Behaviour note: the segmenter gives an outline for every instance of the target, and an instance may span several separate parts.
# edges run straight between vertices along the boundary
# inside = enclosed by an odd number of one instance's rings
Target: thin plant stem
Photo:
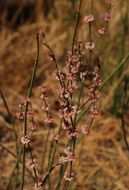
[[[59,188],[61,184],[63,177],[67,167],[67,162],[65,165],[61,165],[60,168],[60,172],[57,184],[55,190],[59,190],[61,188]]]
[[[14,173],[17,168],[17,166],[20,160],[20,153],[19,156],[17,158],[16,163],[9,178],[9,181],[7,185],[6,190],[10,190],[10,186]]]
[[[42,156],[41,167],[41,172],[43,172],[43,167],[45,163],[45,160],[47,149],[48,140],[50,135],[51,128],[49,128],[46,138],[45,142],[44,149]]]
[[[76,19],[74,29],[72,40],[72,45],[71,47],[72,51],[72,55],[74,51],[74,49],[75,41],[77,33],[78,24],[79,24],[80,13],[82,2],[84,0],[80,0],[77,12],[76,17]]]
[[[117,74],[118,71],[119,73],[119,71],[124,64],[129,60],[129,51],[126,55],[118,65],[108,76],[103,82],[101,86],[101,89],[103,89],[108,82],[113,78],[111,77],[115,77],[113,76]]]
[[[44,186],[46,182],[46,181],[50,175],[53,170],[58,166],[61,164],[59,163],[57,163],[53,165],[48,171],[42,181],[42,185]]]
[[[79,95],[78,102],[77,101],[77,106],[74,119],[74,127],[76,125],[76,121],[78,109],[80,104],[82,94],[84,85],[83,82],[82,82]]]
[[[34,83],[35,77],[36,72],[39,61],[39,33],[37,33],[36,42],[37,46],[37,50],[35,62],[32,74],[32,76],[29,89],[28,93],[27,100],[25,108],[24,119],[24,130],[23,132],[25,137],[27,134],[27,114],[29,102],[28,100],[31,96]],[[23,145],[23,159],[22,174],[22,179],[21,190],[25,189],[24,188],[25,172],[25,145]]]
[[[59,138],[58,141],[54,142],[54,147],[51,159],[51,161],[49,165],[49,170],[52,166],[54,161],[57,148],[58,144]],[[58,135],[60,136],[62,124],[62,120],[61,119],[60,127],[58,131]]]
[[[1,143],[0,142],[0,146],[4,149],[11,155],[15,158],[17,158],[17,156],[11,151]]]
[[[3,93],[1,89],[0,91],[0,94],[3,101],[5,107],[8,115],[10,119],[12,119],[12,115],[9,109],[7,102]]]
[[[16,155],[6,147],[2,144],[0,142],[0,146],[5,150],[17,160],[17,155]],[[30,170],[27,168],[26,168],[28,173],[29,173],[33,180],[33,175],[32,177]],[[21,160],[19,159],[20,162],[18,163],[22,164]]]

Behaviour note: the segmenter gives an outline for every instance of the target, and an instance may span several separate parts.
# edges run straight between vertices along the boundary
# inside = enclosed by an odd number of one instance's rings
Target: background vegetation
[[[114,5],[111,12],[112,18],[108,30],[108,35],[101,40],[98,48],[95,53],[99,58],[101,65],[101,71],[102,81],[106,82],[102,89],[102,96],[99,104],[100,114],[94,122],[92,130],[90,135],[80,141],[77,146],[77,156],[75,165],[76,171],[75,181],[72,184],[71,189],[84,190],[129,190],[129,152],[128,147],[129,135],[129,83],[129,59],[126,59],[129,53],[129,2],[121,0],[117,1],[114,0]],[[15,139],[13,133],[12,125],[9,116],[10,113],[15,117],[18,110],[18,100],[26,97],[35,58],[36,49],[35,44],[35,37],[37,32],[44,31],[51,46],[58,58],[58,62],[62,68],[67,49],[70,47],[74,24],[78,0],[67,0],[63,1],[59,0],[23,0],[19,1],[13,0],[1,0],[0,3],[0,89],[6,99],[9,109],[8,113],[2,98],[0,100],[0,172],[0,190],[13,190],[15,176],[13,172],[15,165],[15,158],[5,149],[7,148],[15,153]],[[41,154],[43,146],[42,141],[46,137],[47,129],[43,126],[41,114],[38,110],[41,106],[41,102],[39,98],[40,94],[38,87],[43,81],[49,88],[49,94],[52,106],[56,107],[56,98],[55,93],[56,83],[54,83],[51,74],[55,66],[48,62],[47,55],[47,50],[41,47],[40,62],[37,72],[32,96],[33,102],[33,108],[37,114],[36,119],[39,126],[38,130],[34,135],[33,146],[35,147],[33,151],[37,158],[38,162],[41,162],[41,157],[37,156]],[[83,22],[83,16],[87,14],[89,9],[89,2],[84,0],[81,13],[81,20],[79,25],[78,38],[85,42],[88,35],[88,30],[86,26]],[[93,29],[94,38],[96,39],[96,32],[101,22],[101,14],[106,11],[105,6],[105,0],[101,1],[95,1],[93,11],[97,17],[97,21]],[[27,190],[32,189],[32,180],[27,173],[26,186]],[[20,134],[20,126],[16,119],[15,124],[17,133]],[[105,81],[110,76],[110,80]]]

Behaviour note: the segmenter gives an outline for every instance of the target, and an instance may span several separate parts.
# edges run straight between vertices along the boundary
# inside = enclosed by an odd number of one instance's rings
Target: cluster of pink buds
[[[26,166],[30,169],[32,169],[36,167],[37,165],[37,160],[35,159],[31,160],[33,159],[28,159],[26,163]]]
[[[24,110],[27,102],[24,100],[19,100],[18,105],[18,106],[20,110],[20,111],[16,113],[17,118],[22,121],[24,118]]]
[[[58,112],[59,117],[62,118],[68,118],[72,117],[75,113],[76,111],[76,107],[74,106],[72,106],[68,104],[67,104],[63,106],[60,106],[60,108]]]
[[[102,36],[106,33],[106,29],[103,27],[102,27],[98,29],[98,32],[100,36]]]
[[[17,119],[21,120],[21,122],[24,118],[24,113],[25,112],[21,111],[16,113]]]
[[[84,16],[84,22],[86,23],[90,23],[94,21],[95,20],[94,15],[91,14],[89,15]]]
[[[71,162],[75,160],[75,154],[74,156],[73,152],[68,152],[66,156],[62,156],[60,157],[59,162],[62,163]]]
[[[67,134],[69,138],[76,138],[78,134],[78,131],[75,127],[75,129],[72,128],[68,130],[68,134]]]
[[[82,133],[85,135],[89,135],[90,134],[90,130],[87,125],[83,125],[85,126],[82,126]]]
[[[65,130],[69,130],[71,128],[71,124],[66,120],[65,119],[62,125],[62,128]]]
[[[72,181],[74,176],[73,173],[72,173],[68,171],[66,171],[64,177],[65,181],[69,181],[68,182]]]
[[[93,74],[93,78],[92,83],[89,87],[89,94],[90,100],[94,103],[99,99],[100,95],[99,88],[101,84],[100,73],[100,69],[98,64],[97,66],[95,66],[94,70],[92,74]]]
[[[67,55],[66,66],[68,67],[69,71],[67,75],[67,79],[70,81],[75,81],[75,80],[78,75],[79,71],[82,61],[82,55],[80,51],[80,47],[79,45],[76,49],[76,50],[74,54],[70,51],[68,51]]]
[[[54,133],[53,135],[52,133],[51,140],[52,141],[56,141],[56,143],[59,139],[59,135]]]
[[[35,116],[34,112],[31,110],[30,109],[27,113],[28,118],[30,122],[29,125],[29,127],[32,132],[37,130],[37,125],[34,120],[34,116]]]
[[[42,177],[40,176],[38,176],[38,182],[35,184],[34,189],[35,190],[42,190],[43,188],[42,181]]]
[[[111,16],[110,13],[106,12],[105,14],[104,12],[103,18],[105,22],[109,22],[111,20]]]
[[[18,106],[21,110],[25,107],[27,102],[24,100],[19,100],[19,102]]]
[[[55,70],[53,73],[54,78],[59,81],[59,80],[64,81],[66,77],[65,73],[61,72],[63,71]]]
[[[30,136],[28,135],[24,135],[26,136],[22,136],[21,139],[21,143],[24,145],[28,145],[28,144],[30,141]]]
[[[85,46],[86,48],[87,49],[91,51],[95,48],[95,43],[91,42],[87,42]]]
[[[42,100],[43,101],[42,110],[45,111],[45,112],[47,116],[45,120],[44,119],[45,122],[50,124],[51,122],[52,124],[53,119],[51,114],[49,110],[50,108],[50,106],[47,102],[48,97],[47,96],[46,88],[47,87],[43,86],[38,87],[40,88],[41,93],[40,97]]]
[[[24,118],[25,111],[24,113],[27,102],[28,103],[30,103],[30,99],[26,99],[28,100],[19,100],[18,105],[18,106],[20,109],[20,111],[16,113],[17,118],[22,121]]]
[[[97,107],[95,105],[92,109],[91,107],[90,113],[90,117],[93,119],[97,117],[99,113]]]

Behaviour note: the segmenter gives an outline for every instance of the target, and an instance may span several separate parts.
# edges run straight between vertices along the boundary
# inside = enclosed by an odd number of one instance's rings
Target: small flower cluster
[[[41,96],[40,97],[42,100],[43,101],[42,110],[45,111],[45,112],[47,116],[45,120],[44,119],[45,122],[50,124],[51,122],[52,124],[53,119],[51,114],[49,110],[50,110],[50,106],[47,102],[48,97],[47,96],[46,87],[42,85],[42,86],[39,87],[41,92]]]
[[[68,71],[67,77],[68,81],[76,81],[76,79],[79,73],[80,68],[82,64],[82,59],[81,46],[81,42],[79,42],[75,50],[74,54],[70,51],[68,51],[67,55],[67,59],[65,64],[66,64],[67,67],[69,72]]]
[[[22,136],[21,139],[21,143],[24,145],[28,145],[28,143],[29,143],[31,138],[30,137],[29,135],[24,135],[26,136]]]
[[[94,21],[95,20],[94,15],[91,14],[89,15],[84,16],[84,22],[86,23],[90,23]]]
[[[73,180],[74,174],[68,171],[66,171],[64,177],[65,181],[68,181],[69,182]]]
[[[75,155],[73,154],[74,153],[69,151],[66,156],[61,156],[59,160],[60,164],[61,163],[71,162],[75,160]]]
[[[28,110],[27,114],[29,121],[29,127],[32,132],[37,130],[37,125],[34,119],[35,114],[34,113],[32,110]]]
[[[59,70],[55,70],[53,73],[53,76],[56,80],[61,81],[65,81],[66,76],[64,72],[63,72],[58,69]]]
[[[18,106],[20,110],[20,111],[16,113],[17,118],[22,121],[23,121],[24,117],[24,111],[27,101],[23,100],[19,100],[18,105]]]
[[[91,51],[95,48],[95,43],[91,42],[87,42],[85,46],[86,48],[87,49]]]
[[[82,133],[85,135],[89,135],[90,134],[90,130],[88,126],[87,125],[83,125],[85,126],[82,126]]]
[[[91,23],[95,20],[94,15],[90,15],[92,14],[84,16],[84,23],[86,23],[90,24],[89,27],[91,27]],[[91,40],[90,38],[89,42],[86,43],[85,46],[87,50],[92,51],[93,51],[93,50],[95,47],[95,43],[91,41]]]
[[[34,190],[42,190],[43,189],[42,178],[41,176],[38,176],[38,181],[39,182],[35,183]]]
[[[26,113],[26,119],[30,130],[30,134],[28,136],[27,134],[21,137],[21,143],[25,145],[29,143],[30,142],[33,131],[37,130],[37,126],[35,121],[34,118],[35,115],[33,111],[32,112],[32,107],[30,99],[26,99],[28,100],[20,100],[19,103],[18,108],[19,106],[20,110],[17,114],[17,118],[21,121],[23,121]],[[26,111],[26,107],[27,105],[27,109]]]
[[[32,169],[36,167],[37,165],[37,160],[35,159],[31,160],[33,159],[28,159],[26,163],[26,166],[30,169]]]
[[[95,66],[93,73],[92,72],[93,78],[92,82],[89,86],[89,97],[92,102],[93,103],[94,103],[99,99],[100,95],[99,88],[101,84],[100,74],[100,70],[99,66]]]
[[[106,12],[105,14],[104,12],[103,18],[105,22],[109,22],[111,20],[111,16],[110,13]]]
[[[102,27],[98,29],[98,32],[100,36],[102,36],[106,33],[106,29],[103,27]]]
[[[54,133],[53,133],[51,137],[51,141],[56,141],[57,143],[59,139],[59,135]]]
[[[101,85],[100,72],[100,66],[98,63],[95,67],[93,72],[92,73],[93,78],[92,82],[89,87],[89,98],[90,100],[93,104],[93,106],[90,111],[90,115],[93,120],[98,114],[98,111],[96,105],[96,103],[100,97],[100,93],[99,89]]]

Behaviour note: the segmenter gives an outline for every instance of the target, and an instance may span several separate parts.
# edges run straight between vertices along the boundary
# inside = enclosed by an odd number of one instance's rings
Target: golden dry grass
[[[35,8],[37,17],[29,23],[25,23],[17,28],[17,30],[13,30],[4,24],[0,32],[0,74],[1,78],[0,82],[0,86],[4,93],[11,111],[15,115],[17,108],[17,100],[26,96],[35,57],[36,50],[35,45],[35,36],[37,32],[43,30],[46,34],[50,44],[58,57],[58,61],[61,67],[62,66],[66,49],[70,44],[70,40],[68,41],[72,34],[73,28],[73,23],[74,19],[72,17],[74,10],[71,11],[71,6],[70,1],[56,1],[54,11],[53,8],[47,18],[42,15],[38,4],[33,1]],[[123,85],[123,77],[129,74],[128,62],[122,72],[121,76],[105,87],[102,96],[102,100],[100,104],[101,114],[98,119],[94,122],[92,131],[90,135],[84,138],[78,143],[76,151],[77,155],[75,165],[75,173],[76,171],[75,182],[71,185],[71,190],[129,190],[129,153],[126,149],[123,138],[121,127],[120,119],[113,115],[108,111],[113,101],[113,97],[116,87]],[[106,40],[101,43],[103,50],[99,55],[103,62],[102,68],[105,73],[103,73],[103,78],[107,76],[129,50],[129,31],[123,35],[124,24],[122,18],[127,13],[128,17],[127,21],[129,24],[128,5],[128,1],[120,1],[114,1],[114,7],[112,11],[112,21],[110,27],[110,34]],[[47,52],[41,45],[40,63],[36,77],[36,82],[33,93],[33,106],[35,111],[37,111],[37,121],[41,124],[42,120],[39,111],[40,104],[38,87],[43,81],[49,88],[51,102],[54,107],[54,101],[55,97],[54,92],[56,85],[53,81],[51,74],[53,67],[47,60]],[[15,145],[12,130],[12,126],[7,122],[5,118],[7,114],[1,99],[0,100],[0,141],[4,146],[13,151],[15,150]],[[0,190],[5,190],[9,181],[9,177],[11,174],[15,164],[15,160],[7,151],[0,147],[0,169],[1,173],[0,180]],[[40,127],[38,131],[35,133],[34,142],[34,153],[38,159],[39,163],[41,160],[40,155],[42,150],[41,141],[47,134],[46,126],[44,130]],[[80,23],[79,38],[85,39],[87,33],[83,22]],[[103,10],[103,3],[98,2],[94,8],[96,12]],[[27,181],[26,190],[32,189],[31,179],[27,173]],[[84,3],[82,14],[83,16],[88,9],[88,4]],[[21,11],[27,1],[21,1]],[[129,124],[128,113],[126,115],[127,125]],[[17,126],[17,131],[20,131],[18,123]],[[122,43],[124,43],[124,51],[122,48]],[[18,9],[20,14],[20,3]],[[61,142],[62,147],[64,142]]]

